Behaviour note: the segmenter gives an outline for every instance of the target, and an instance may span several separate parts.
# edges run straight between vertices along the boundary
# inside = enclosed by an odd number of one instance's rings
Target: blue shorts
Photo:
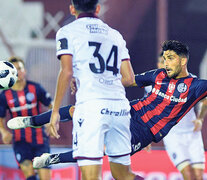
[[[24,141],[13,142],[13,148],[15,155],[15,157],[18,163],[20,164],[25,160],[33,160],[35,156],[40,156],[44,153],[50,153],[50,150],[49,143],[39,144],[34,144],[28,143]]]
[[[142,122],[142,120],[137,112],[137,110],[136,112],[132,106],[130,113],[131,113],[130,129],[131,133],[131,142],[132,150],[131,155],[132,155],[137,152],[141,150],[148,145],[153,142],[154,138],[153,134],[144,122]]]

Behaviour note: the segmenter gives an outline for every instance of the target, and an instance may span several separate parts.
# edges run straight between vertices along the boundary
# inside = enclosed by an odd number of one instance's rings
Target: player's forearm
[[[72,78],[72,73],[70,72],[66,72],[68,71],[61,70],[58,77],[57,83],[55,96],[54,100],[53,111],[59,111],[60,106],[64,96],[66,92],[68,87],[69,87],[69,84]]]
[[[128,87],[133,86],[134,82],[134,81],[133,77],[129,77],[127,78],[122,78],[121,81],[124,87]]]
[[[131,65],[130,61],[123,61],[121,65],[121,68],[120,72],[122,76],[122,77],[121,81],[124,87],[127,87],[132,86],[135,80],[135,77],[134,72]]]
[[[137,84],[135,80],[135,79],[134,77],[134,81],[131,85],[131,87],[136,86],[137,86]]]
[[[202,103],[201,109],[199,114],[198,117],[200,119],[204,119],[207,114],[207,100],[204,100]]]

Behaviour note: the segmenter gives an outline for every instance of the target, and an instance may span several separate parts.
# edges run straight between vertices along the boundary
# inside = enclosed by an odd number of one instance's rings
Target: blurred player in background
[[[165,147],[170,158],[173,163],[182,174],[184,180],[202,180],[203,178],[203,174],[205,167],[205,159],[204,148],[201,131],[204,118],[205,112],[207,112],[207,99],[206,99],[201,102],[201,110],[197,118],[193,107],[190,111],[189,111],[175,127],[173,127],[166,137],[164,139],[163,138]]]
[[[44,153],[48,153],[50,152],[48,135],[47,137],[44,127],[40,128],[33,128],[29,127],[25,129],[18,130],[14,130],[12,135],[5,127],[3,122],[8,108],[11,117],[24,116],[29,116],[36,115],[40,113],[40,103],[41,103],[50,108],[52,108],[52,100],[49,93],[48,93],[37,83],[26,80],[26,72],[23,60],[19,58],[15,57],[11,57],[9,60],[16,68],[18,72],[18,79],[14,86],[10,89],[2,91],[0,95],[0,132],[2,136],[3,143],[8,144],[12,141],[13,143],[13,148],[17,162],[27,180],[37,180],[36,175],[32,165],[32,159],[36,156],[38,156]],[[46,168],[38,169],[38,173],[41,180],[49,180],[51,177],[50,169]]]
[[[203,180],[203,172],[205,168],[205,160],[204,147],[201,132],[201,130],[205,114],[207,110],[207,100],[203,100],[201,107],[201,111],[199,113],[198,118],[196,118],[194,107],[183,117],[177,125],[173,127],[164,139],[164,144],[168,154],[170,158],[173,163],[178,169],[182,174],[183,178],[186,180]],[[165,68],[163,53],[160,53],[157,63],[157,68],[162,69],[160,68]],[[150,93],[153,87],[149,86],[144,88],[146,93]]]
[[[75,77],[77,86],[76,101],[76,106],[73,118],[73,157],[76,158],[81,170],[83,180],[92,180],[101,179],[102,158],[105,144],[106,149],[105,153],[109,156],[110,167],[114,178],[120,180],[133,180],[139,178],[132,173],[130,167],[131,162],[130,160],[131,146],[130,142],[131,136],[129,128],[130,120],[130,110],[129,101],[126,99],[124,86],[132,85],[134,81],[134,74],[132,69],[126,44],[121,34],[117,31],[111,28],[97,17],[100,10],[100,6],[97,0],[72,0],[72,5],[70,5],[70,13],[76,17],[75,21],[63,27],[58,31],[56,36],[57,44],[57,56],[61,62],[61,67],[57,82],[56,93],[54,100],[54,107],[52,111],[50,123],[51,127],[51,133],[54,137],[59,138],[57,131],[59,122],[59,109],[63,98],[73,75]],[[115,117],[114,112],[121,112],[123,113]],[[110,110],[111,114],[106,113]],[[113,145],[116,141],[116,146]]]

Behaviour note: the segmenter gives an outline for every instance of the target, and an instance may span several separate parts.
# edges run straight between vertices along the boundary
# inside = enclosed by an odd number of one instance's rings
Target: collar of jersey
[[[93,13],[81,13],[80,15],[79,13],[78,19],[81,18],[87,17],[94,18],[98,18],[98,16],[97,16]]]

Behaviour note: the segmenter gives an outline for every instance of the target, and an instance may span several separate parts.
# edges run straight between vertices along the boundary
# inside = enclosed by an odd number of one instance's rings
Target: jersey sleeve
[[[3,118],[6,116],[7,104],[6,98],[4,94],[2,92],[0,95],[0,117]]]
[[[143,87],[151,85],[153,85],[155,81],[156,71],[157,70],[150,70],[152,71],[143,72],[145,73],[135,75],[135,79],[136,83],[138,86],[139,87]]]
[[[129,60],[130,59],[129,52],[126,46],[126,42],[122,37],[122,45],[121,58],[122,61],[127,60]]]
[[[206,97],[207,97],[207,80],[198,80],[197,87],[196,88],[195,95],[196,99],[202,99]]]
[[[73,55],[74,53],[74,49],[73,47],[71,38],[69,36],[70,33],[68,32],[63,28],[62,28],[57,32],[56,37],[56,55],[59,60],[62,54],[63,55]]]
[[[37,92],[38,90],[37,95],[38,101],[39,101],[46,106],[49,106],[51,104],[52,100],[50,93],[48,93],[39,83],[37,86]]]

